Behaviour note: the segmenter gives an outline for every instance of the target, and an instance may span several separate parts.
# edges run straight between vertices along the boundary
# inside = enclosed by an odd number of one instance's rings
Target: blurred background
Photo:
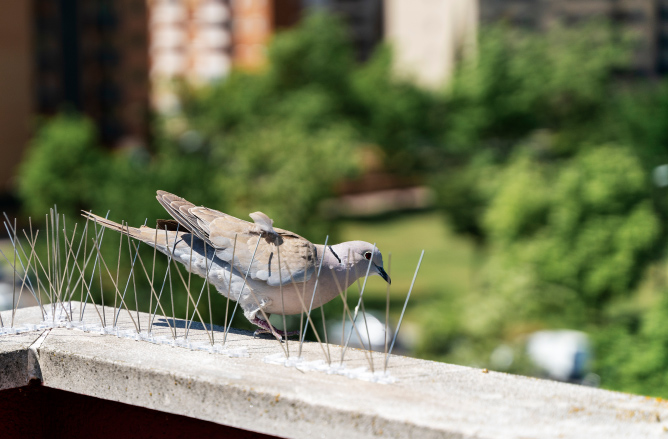
[[[82,208],[136,225],[166,217],[154,194],[159,188],[247,220],[247,213],[261,209],[278,225],[319,243],[357,239],[376,242],[385,255],[392,253],[392,325],[396,323],[421,250],[427,251],[399,338],[403,354],[668,398],[668,81],[668,0],[286,0],[5,0],[0,18],[0,207],[22,225],[44,226],[44,216],[55,203],[71,228]],[[386,288],[380,278],[371,278],[364,303],[382,332]],[[13,274],[3,260],[4,283],[0,283],[0,306],[11,307]],[[332,301],[325,309],[335,334],[341,332],[341,301]],[[224,301],[217,294],[212,305],[215,323],[223,323]],[[112,284],[105,280],[107,300],[113,300]],[[10,255],[12,245],[5,239],[0,246]],[[115,244],[108,245],[109,258],[115,261]],[[148,299],[146,284],[138,292]],[[354,307],[356,290],[348,298]]]

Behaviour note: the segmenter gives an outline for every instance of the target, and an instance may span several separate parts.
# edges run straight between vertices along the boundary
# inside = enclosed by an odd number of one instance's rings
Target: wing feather
[[[258,218],[259,223],[251,223],[213,209],[197,206],[178,196],[158,190],[157,199],[174,219],[185,228],[192,231],[216,250],[216,256],[232,265],[240,272],[245,273],[250,266],[249,277],[257,281],[262,281],[273,287],[292,282],[306,282],[315,270],[316,251],[314,245],[304,238],[292,232],[276,228],[272,229],[266,226],[272,220],[258,211],[253,218]],[[252,256],[257,244],[256,257]],[[279,247],[281,263],[279,271]],[[236,250],[233,246],[236,238]],[[235,257],[232,262],[232,253]]]

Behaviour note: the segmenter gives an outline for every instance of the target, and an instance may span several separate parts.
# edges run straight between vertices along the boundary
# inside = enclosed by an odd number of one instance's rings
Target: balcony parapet
[[[63,327],[0,336],[0,390],[24,386],[32,379],[39,379],[44,386],[281,437],[310,438],[357,438],[380,437],[516,438],[525,437],[558,438],[585,437],[589,439],[665,437],[668,426],[668,403],[663,400],[514,375],[399,356],[390,357],[388,372],[394,383],[371,382],[305,367],[299,368],[275,364],[283,350],[274,338],[254,338],[250,332],[232,330],[225,346],[245,354],[228,356],[225,350],[214,353]],[[322,346],[315,342],[305,342],[302,365],[324,360],[328,348],[334,361],[340,359],[341,347],[337,345]],[[343,365],[350,371],[368,367],[367,353],[349,348]],[[41,320],[39,308],[18,309],[15,319],[15,327]],[[189,338],[196,347],[210,339],[202,326],[193,323]],[[164,317],[156,316],[154,336],[168,336],[171,331]],[[132,330],[134,324],[123,310],[118,325],[121,330]],[[373,353],[374,366],[382,371],[383,353]],[[222,342],[223,328],[214,326],[215,343]],[[183,337],[185,322],[176,320],[177,335]],[[90,307],[85,318],[93,325],[96,314]],[[138,313],[143,330],[149,319],[148,314]],[[291,341],[291,357],[297,356],[298,342]],[[2,312],[6,326],[12,312]],[[110,322],[113,311],[107,307],[105,316]]]

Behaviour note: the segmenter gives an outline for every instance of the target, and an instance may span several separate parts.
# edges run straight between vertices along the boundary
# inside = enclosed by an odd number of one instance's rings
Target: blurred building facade
[[[639,73],[662,74],[668,72],[668,0],[422,0],[418,2],[398,0],[7,0],[0,22],[0,87],[5,98],[0,104],[0,193],[11,189],[11,178],[25,150],[35,116],[53,114],[69,107],[82,112],[96,120],[103,143],[112,146],[147,143],[151,106],[161,112],[177,106],[173,85],[176,79],[182,78],[194,83],[222,79],[235,67],[250,70],[262,69],[266,62],[267,45],[276,31],[294,26],[308,10],[321,8],[338,14],[347,25],[359,60],[366,60],[381,41],[385,40],[394,46],[395,67],[399,74],[432,88],[441,87],[450,76],[458,60],[475,50],[476,33],[480,22],[506,21],[512,25],[540,29],[559,21],[569,24],[597,17],[611,18],[639,39],[634,62]]]
[[[0,14],[0,96],[0,155],[0,192],[6,192],[11,186],[11,179],[15,169],[21,159],[25,146],[29,139],[32,92],[31,89],[32,71],[31,47],[32,43],[31,24],[32,8],[30,3],[24,0],[8,0],[3,3],[3,14]]]
[[[200,84],[221,79],[228,75],[233,66],[250,71],[261,69],[266,63],[266,50],[272,35],[279,29],[294,26],[301,16],[301,0],[148,0],[149,19],[152,104],[159,111],[167,113],[179,106],[174,87],[175,79],[184,79],[193,84]]]
[[[249,70],[255,70],[261,68],[266,62],[266,50],[272,35],[279,30],[291,27],[297,24],[301,16],[302,8],[300,0],[232,0],[232,11],[234,23],[232,29],[233,59],[235,66]]]
[[[230,15],[229,6],[226,1],[218,0],[182,1],[160,0],[148,0],[151,78],[184,76],[191,80],[198,80],[204,78],[215,79],[227,75],[230,68]]]
[[[182,78],[194,83],[213,80],[227,76],[231,67],[231,14],[229,2],[224,0],[148,0],[149,30],[149,51],[150,77],[152,88],[151,100],[154,108],[167,113],[178,104],[173,88],[174,79]]]
[[[13,176],[26,148],[36,116],[43,115],[48,116],[67,109],[80,111],[92,117],[97,123],[102,141],[109,145],[145,142],[148,135],[148,100],[149,94],[146,3],[132,0],[62,0],[57,2],[50,0],[6,0],[0,19],[0,87],[3,97],[0,107],[0,152],[3,157],[0,161],[0,192],[5,193],[11,189]]]
[[[304,0],[303,6],[308,9],[323,9],[336,14],[343,19],[347,26],[359,61],[363,61],[369,58],[375,48],[383,39],[385,24],[384,10],[386,2],[382,0]]]
[[[539,30],[559,22],[565,25],[579,23],[593,19],[605,19],[616,23],[620,32],[624,32],[635,41],[633,68],[637,73],[648,75],[668,73],[668,0],[480,0],[480,19],[482,23],[504,21],[511,25],[535,29]]]
[[[144,142],[148,134],[147,124],[149,95],[147,37],[147,11],[145,3],[131,0],[91,0],[87,1],[67,0],[56,2],[49,0],[33,0],[32,5],[33,62],[32,69],[36,94],[33,98],[33,109],[36,114],[48,115],[70,108],[86,114],[96,120],[102,141],[109,145]]]
[[[394,50],[395,67],[400,75],[410,78],[427,87],[436,88],[442,87],[451,75],[458,60],[474,53],[478,21],[478,0],[423,0],[419,2],[407,2],[403,0],[385,0],[385,33]]]

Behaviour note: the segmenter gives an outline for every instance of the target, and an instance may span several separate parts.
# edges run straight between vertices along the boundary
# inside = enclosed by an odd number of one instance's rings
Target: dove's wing
[[[181,226],[193,232],[215,249],[217,257],[229,263],[241,273],[245,273],[253,260],[248,276],[252,279],[265,282],[270,286],[291,283],[291,278],[296,282],[308,281],[315,269],[315,261],[318,255],[315,246],[303,237],[285,230],[273,228],[271,219],[259,211],[250,216],[257,222],[251,223],[212,209],[196,206],[181,198],[163,191],[158,191],[157,199]],[[236,248],[233,247],[236,235]],[[280,252],[280,273],[279,268],[279,250]],[[257,252],[253,256],[257,244]]]
[[[290,277],[296,282],[308,281],[314,270],[314,262],[317,257],[317,251],[314,245],[304,238],[291,232],[279,229],[275,229],[271,232],[264,231],[257,225],[229,216],[215,219],[209,226],[211,231],[210,239],[217,251],[217,256],[223,260],[230,261],[232,257],[235,234],[237,239],[235,258],[233,265],[242,272],[246,271],[252,259],[250,274],[251,279],[266,281],[269,286],[276,286],[291,282]],[[252,257],[257,245],[257,250],[254,258]],[[280,274],[279,271],[279,250],[280,252]]]
[[[164,191],[157,191],[157,199],[160,203],[175,220],[180,224],[181,228],[193,232],[202,239],[208,242],[209,230],[208,226],[215,218],[229,216],[222,212],[204,207],[199,207],[188,201],[180,197]]]

